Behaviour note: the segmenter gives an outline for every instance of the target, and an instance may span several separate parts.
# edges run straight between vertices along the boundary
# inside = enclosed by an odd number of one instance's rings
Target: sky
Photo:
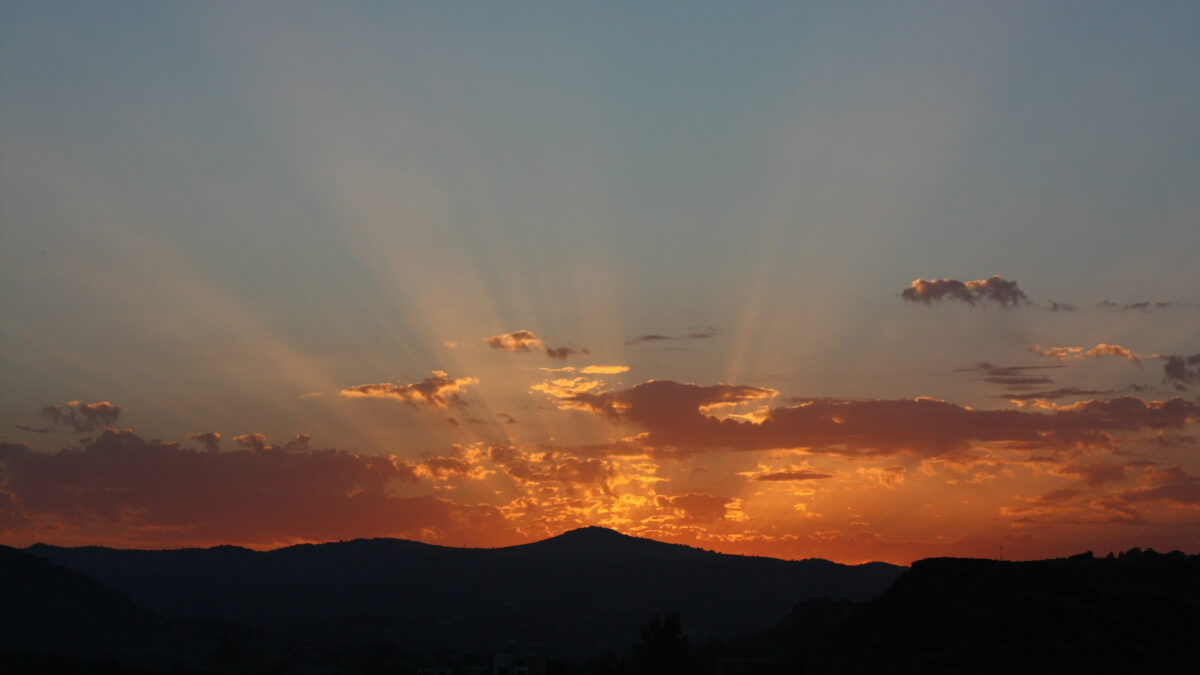
[[[365,537],[400,537],[453,546],[511,546],[588,525],[730,553],[900,563],[942,555],[1027,559],[1144,547],[1200,553],[1200,40],[1200,4],[1186,2],[942,3],[303,3],[15,2],[0,6],[0,542],[152,548],[232,544],[260,548]]]

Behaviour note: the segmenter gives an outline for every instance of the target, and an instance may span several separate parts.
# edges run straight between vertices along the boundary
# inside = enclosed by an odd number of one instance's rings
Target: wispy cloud
[[[713,328],[709,327],[704,329],[692,331],[683,334],[675,335],[653,334],[644,334],[627,340],[624,345],[633,345],[647,343],[669,341],[682,341],[707,339],[713,337],[717,331]]]

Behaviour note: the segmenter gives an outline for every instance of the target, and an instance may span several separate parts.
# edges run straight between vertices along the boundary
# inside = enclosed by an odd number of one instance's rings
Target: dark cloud
[[[1117,497],[1127,502],[1165,501],[1183,505],[1200,505],[1200,476],[1191,475],[1178,465],[1161,469],[1149,467],[1138,487],[1117,493]]]
[[[1022,393],[1010,393],[999,397],[1015,401],[1054,400],[1065,398],[1092,396],[1106,396],[1117,392],[1113,390],[1088,390],[1071,387],[1065,387],[1057,389]]]
[[[563,346],[559,347],[550,347],[532,331],[522,329],[510,333],[497,335],[486,338],[485,342],[493,349],[498,349],[522,353],[543,351],[550,358],[564,360],[572,356],[582,354],[591,354],[589,349]]]
[[[1173,355],[1165,355],[1164,374],[1179,390],[1184,390],[1189,386],[1200,382],[1200,353],[1189,356]]]
[[[248,543],[301,539],[325,541],[357,537],[390,536],[420,536],[426,540],[466,529],[478,538],[505,526],[503,517],[494,507],[457,504],[431,497],[397,497],[394,487],[418,481],[414,467],[388,456],[369,456],[336,449],[306,450],[307,440],[300,436],[282,447],[261,443],[251,434],[241,449],[225,453],[196,450],[109,429],[81,447],[50,454],[31,451],[23,446],[5,446],[2,452],[4,487],[2,491],[24,520],[96,540],[101,532],[117,530],[128,542],[213,541]]]
[[[91,403],[82,403],[78,401],[72,401],[64,405],[53,405],[44,407],[40,412],[41,416],[49,421],[52,427],[78,432],[95,431],[115,424],[121,413],[121,408],[106,401]],[[24,430],[45,433],[39,429],[23,428]]]
[[[824,473],[814,470],[806,468],[793,469],[769,472],[758,474],[753,476],[753,480],[758,481],[797,481],[814,480],[832,478],[833,474]]]
[[[1101,300],[1096,306],[1101,308],[1110,309],[1119,309],[1123,311],[1136,311],[1147,312],[1153,310],[1157,310],[1166,309],[1174,307],[1187,306],[1183,303],[1171,301],[1141,301],[1132,303],[1122,304],[1109,300]]]
[[[1067,303],[1062,303],[1052,300],[1042,307],[1050,312],[1071,312],[1075,311],[1079,308],[1075,305]]]
[[[17,424],[14,427],[22,431],[39,434],[47,434],[53,430],[49,427],[34,427],[29,425]]]
[[[1020,290],[1016,281],[1006,280],[998,276],[994,276],[988,279],[963,282],[955,279],[915,279],[908,288],[903,290],[900,295],[904,300],[929,304],[935,301],[956,300],[970,305],[995,303],[1007,308],[1029,303],[1027,296]]]
[[[517,424],[518,422],[515,418],[508,414],[504,413],[497,413],[497,417],[501,418],[505,424]]]
[[[635,337],[628,340],[623,344],[627,345],[633,345],[651,342],[695,340],[711,338],[716,332],[714,328],[710,327],[702,330],[692,331],[684,334],[678,335],[646,334]]]
[[[506,474],[520,484],[537,483],[559,483],[567,487],[596,486],[607,489],[607,481],[614,474],[609,464],[601,459],[576,457],[558,449],[553,449],[531,454],[511,445],[501,444],[488,445],[487,457],[492,463],[502,468]]]
[[[1031,503],[1040,505],[1053,504],[1058,504],[1066,502],[1072,501],[1083,494],[1079,490],[1070,488],[1062,488],[1028,500]]]
[[[1177,430],[1200,417],[1200,405],[1177,398],[1166,401],[1147,401],[1132,397],[1084,401],[1047,412],[1028,412],[1021,410],[980,410],[928,398],[909,400],[811,400],[791,406],[763,410],[758,421],[716,417],[705,414],[713,408],[770,397],[775,392],[755,387],[727,385],[703,386],[666,381],[651,381],[620,392],[582,393],[571,398],[576,407],[609,419],[644,429],[644,445],[697,449],[757,450],[806,447],[809,451],[852,456],[875,456],[905,453],[923,456],[939,456],[963,451],[978,443],[1000,444],[1015,450],[1106,448],[1112,446],[1114,433]]]
[[[682,495],[674,496],[658,495],[655,499],[656,506],[673,509],[683,521],[697,523],[709,523],[726,519],[726,506],[734,501],[730,498],[717,496],[706,493],[688,493]]]
[[[984,362],[978,362],[975,367],[958,369],[958,372],[980,373],[978,380],[998,385],[1010,392],[1018,392],[1027,391],[1038,386],[1053,384],[1053,380],[1043,374],[1044,370],[1061,368],[1065,366],[1040,364],[1032,365],[1013,365],[999,366]]]
[[[551,348],[547,347],[544,352],[551,358],[564,360],[571,356],[579,354],[590,354],[589,349],[577,349],[566,347]]]
[[[214,452],[219,450],[221,435],[216,432],[207,432],[188,435],[187,439],[197,441],[201,443],[207,451]]]
[[[1072,464],[1056,469],[1055,474],[1074,477],[1081,479],[1089,486],[1094,487],[1105,483],[1119,481],[1125,479],[1125,466],[1121,464],[1107,463],[1096,463],[1085,465]]]
[[[414,383],[400,385],[389,383],[359,385],[343,389],[339,392],[343,397],[360,398],[382,398],[402,401],[416,408],[425,407],[433,409],[447,408],[452,405],[462,407],[468,404],[459,395],[466,386],[475,384],[479,381],[474,377],[451,378],[445,371],[433,371],[429,377]]]

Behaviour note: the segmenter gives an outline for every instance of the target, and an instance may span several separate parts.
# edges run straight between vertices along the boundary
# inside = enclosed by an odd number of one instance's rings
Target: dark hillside
[[[1200,650],[1195,649],[1200,630],[1200,556],[1146,552],[1135,549],[1117,558],[1095,559],[1088,554],[1067,559],[1027,562],[956,559],[920,560],[883,595],[858,607],[808,659],[811,672],[871,673],[879,672],[1058,673],[1200,672]]]
[[[821,560],[795,561],[728,555],[622,535],[602,528],[585,528],[537,543],[501,549],[460,549],[384,539],[297,546],[262,553],[233,547],[164,551],[147,551],[35,546],[28,550],[93,577],[129,595],[139,606],[173,617],[235,621],[270,630],[335,635],[352,619],[357,627],[369,616],[379,635],[413,651],[437,642],[462,649],[488,649],[515,642],[553,645],[569,657],[627,648],[637,636],[637,626],[659,612],[680,611],[695,636],[747,634],[775,623],[801,599],[824,596],[865,600],[885,590],[904,569],[884,564],[845,566]]]

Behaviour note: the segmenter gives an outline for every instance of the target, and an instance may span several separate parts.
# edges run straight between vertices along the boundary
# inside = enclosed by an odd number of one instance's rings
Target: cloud
[[[46,454],[15,445],[3,452],[4,491],[25,522],[95,543],[107,532],[111,540],[136,544],[180,542],[271,543],[289,540],[325,541],[370,536],[416,536],[436,540],[468,529],[472,536],[491,541],[507,524],[495,507],[458,504],[431,497],[398,497],[393,488],[417,481],[414,468],[389,456],[368,456],[341,450],[298,450],[266,444],[259,447],[253,434],[248,447],[228,452],[200,451],[109,429],[80,448]]]
[[[1087,465],[1078,465],[1074,464],[1055,469],[1054,473],[1058,475],[1075,477],[1081,479],[1089,486],[1094,487],[1105,483],[1119,481],[1125,479],[1125,465],[1110,463],[1096,463]]]
[[[994,276],[989,279],[963,282],[955,279],[915,279],[908,288],[903,290],[900,295],[904,300],[929,304],[935,301],[956,300],[972,305],[986,303],[995,303],[1007,308],[1029,303],[1027,296],[1020,290],[1016,281],[1006,280],[998,276]]]
[[[1154,309],[1165,309],[1178,306],[1183,306],[1183,303],[1168,301],[1159,301],[1155,302],[1145,301],[1141,301],[1133,303],[1127,304],[1122,308],[1126,311],[1133,310],[1145,312]]]
[[[571,356],[579,354],[586,354],[591,353],[586,349],[575,349],[566,347],[552,348],[547,347],[545,353],[551,358],[564,360]]]
[[[550,358],[562,360],[574,355],[591,353],[587,348],[559,347],[553,348],[546,345],[544,341],[529,330],[522,329],[510,333],[492,336],[485,339],[486,344],[493,349],[500,349],[519,353],[538,352],[543,352]]]
[[[492,348],[524,353],[532,351],[541,351],[544,347],[544,342],[532,332],[523,329],[506,334],[492,336],[485,339],[486,343]]]
[[[389,383],[359,385],[340,390],[340,395],[351,398],[375,398],[394,399],[407,403],[415,408],[424,407],[435,409],[447,408],[452,405],[464,407],[468,403],[459,396],[467,386],[477,384],[478,380],[472,377],[452,378],[444,371],[434,370],[429,377],[414,383],[400,385]]]
[[[1047,305],[1043,305],[1043,309],[1053,312],[1072,312],[1077,310],[1079,306],[1067,303],[1061,303],[1053,300],[1049,300]]]
[[[201,443],[207,451],[214,452],[219,451],[220,434],[216,432],[207,432],[188,435],[186,438],[190,440],[195,440]]]
[[[492,444],[487,447],[486,456],[493,464],[502,468],[506,474],[521,485],[557,483],[569,488],[584,486],[597,486],[607,491],[606,483],[613,473],[611,466],[603,460],[595,458],[579,458],[554,449],[535,452],[509,444]]]
[[[1184,390],[1190,385],[1200,383],[1200,353],[1189,356],[1173,355],[1161,355],[1165,358],[1164,375],[1175,384],[1177,389]]]
[[[44,407],[40,412],[41,416],[49,421],[51,426],[78,432],[91,431],[104,428],[115,424],[123,409],[106,401],[85,404],[76,400],[68,402],[65,406],[53,405]],[[26,431],[43,432],[39,429],[19,427]]]
[[[574,399],[581,395],[600,391],[604,385],[603,381],[582,377],[573,378],[558,378],[534,384],[530,387],[531,391],[541,392],[557,399],[556,404],[560,409],[570,409],[578,407],[574,404]]]
[[[1055,382],[1044,375],[1044,370],[1064,368],[1060,365],[1015,365],[999,366],[984,362],[978,362],[975,367],[958,369],[958,372],[974,372],[983,374],[978,380],[999,385],[1009,391],[1025,391],[1041,385],[1053,384]]]
[[[567,366],[559,368],[539,368],[539,370],[547,372],[578,373],[582,374],[607,375],[622,374],[631,370],[631,366],[615,365],[590,365],[582,368]]]
[[[1081,347],[1054,347],[1044,348],[1036,344],[1030,347],[1030,351],[1043,356],[1064,360],[1094,359],[1103,356],[1112,356],[1124,359],[1140,364],[1145,357],[1141,356],[1122,346],[1101,343],[1089,349]]]
[[[1138,487],[1117,493],[1115,496],[1124,501],[1131,503],[1151,501],[1165,501],[1183,505],[1200,505],[1200,477],[1190,474],[1178,465],[1161,469],[1149,466]]]
[[[793,465],[790,468],[776,471],[750,472],[746,474],[756,481],[771,482],[790,482],[816,480],[832,478],[833,474],[821,472],[806,466],[797,466]]]
[[[650,381],[619,392],[583,393],[564,399],[577,408],[589,411],[613,422],[632,425],[646,431],[638,442],[653,447],[747,450],[802,448],[814,452],[852,456],[877,456],[904,453],[928,457],[962,452],[975,444],[1000,444],[1018,450],[1111,447],[1114,434],[1178,429],[1200,418],[1200,405],[1177,398],[1166,401],[1147,401],[1133,397],[1084,401],[1049,412],[1010,410],[979,410],[929,398],[890,400],[808,400],[795,405],[767,409],[759,422],[717,418],[704,413],[714,406],[751,401],[775,394],[757,387],[726,385],[703,386],[666,381]]]
[[[696,340],[712,338],[716,332],[714,328],[708,326],[708,328],[689,332],[684,334],[678,335],[646,334],[635,337],[628,340],[624,343],[626,346],[652,342]]]
[[[685,522],[698,523],[710,523],[726,519],[726,507],[734,501],[730,498],[717,496],[706,493],[696,492],[676,496],[656,495],[655,502],[658,507],[672,509],[676,516]]]
[[[1031,402],[1065,398],[1089,396],[1093,397],[1110,395],[1117,392],[1113,390],[1086,390],[1073,387],[1065,387],[1056,389],[1023,393],[1006,393],[1003,397],[1019,405],[1025,405]]]
[[[895,487],[901,484],[905,481],[907,474],[907,468],[902,465],[881,468],[875,467],[859,469],[859,473],[870,477],[880,484],[887,487]]]

